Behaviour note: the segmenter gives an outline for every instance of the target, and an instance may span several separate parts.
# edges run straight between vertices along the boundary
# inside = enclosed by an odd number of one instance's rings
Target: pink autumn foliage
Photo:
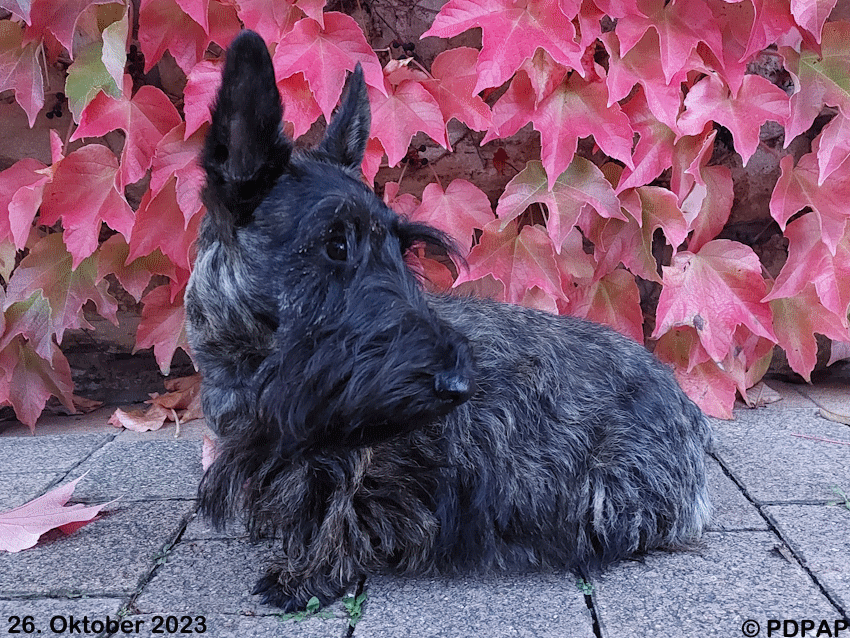
[[[482,47],[447,47],[429,65],[367,38],[356,18],[325,8],[320,0],[85,0],[65,3],[36,0],[2,4],[9,15],[0,22],[0,91],[9,90],[32,126],[57,100],[45,87],[43,63],[71,60],[64,89],[76,122],[50,134],[51,164],[25,157],[0,173],[0,404],[9,404],[31,428],[51,395],[73,408],[70,369],[60,348],[65,330],[88,326],[82,308],[90,300],[99,313],[114,322],[117,304],[106,288],[110,274],[143,306],[136,348],[152,347],[163,373],[177,348],[186,348],[182,301],[191,266],[191,249],[204,209],[198,194],[204,178],[197,162],[227,45],[242,26],[256,30],[269,42],[288,127],[297,137],[331,114],[350,71],[361,63],[369,89],[373,127],[362,169],[372,182],[380,168],[416,158],[413,136],[450,151],[458,126],[468,128],[501,180],[501,191],[485,195],[473,179],[449,179],[434,161],[435,180],[416,193],[402,180],[376,184],[390,206],[451,234],[466,262],[453,266],[423,253],[411,256],[411,264],[437,288],[453,288],[606,323],[637,341],[649,333],[657,355],[673,366],[682,386],[707,413],[729,418],[736,393],[743,397],[764,373],[775,344],[783,348],[793,369],[808,379],[816,360],[815,332],[846,344],[850,301],[850,99],[845,88],[850,80],[850,23],[829,17],[836,0],[672,0],[448,0],[421,37],[447,39],[476,29]],[[711,161],[719,130],[724,130],[744,166],[759,152],[762,125],[784,127],[786,148],[804,134],[803,154],[781,156],[781,173],[766,208],[787,239],[788,257],[774,281],[750,246],[720,237],[734,204],[732,172]],[[169,95],[142,76],[160,64],[167,52],[186,79],[183,95]],[[540,156],[521,164],[497,144],[521,131],[539,138]],[[782,87],[754,72],[766,58],[783,65],[791,82]],[[139,205],[128,204],[128,186],[143,191]],[[143,70],[127,56],[132,47],[144,55]],[[819,114],[822,127],[809,132]]]
[[[77,504],[66,506],[77,484],[83,478],[82,476],[66,484],[55,488],[42,496],[16,508],[0,513],[0,551],[17,552],[34,546],[43,534],[53,529],[58,529],[69,535],[93,520],[108,503],[92,506]]]

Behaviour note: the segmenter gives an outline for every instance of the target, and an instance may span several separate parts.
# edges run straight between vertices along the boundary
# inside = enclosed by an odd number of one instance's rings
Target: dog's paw
[[[303,586],[290,588],[280,583],[279,573],[269,572],[257,581],[252,591],[252,595],[259,595],[262,604],[278,607],[285,613],[290,613],[305,610],[309,600],[315,596],[319,601],[322,608],[343,596],[344,588],[328,588],[327,584],[319,591],[311,592],[309,588]]]
[[[306,600],[299,605],[299,598],[283,591],[277,574],[270,572],[259,579],[256,583],[252,591],[252,595],[259,595],[262,604],[278,607],[285,613],[294,612],[305,608]]]

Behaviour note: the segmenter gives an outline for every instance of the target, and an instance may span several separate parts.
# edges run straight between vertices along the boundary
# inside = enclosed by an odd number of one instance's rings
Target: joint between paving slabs
[[[142,575],[134,591],[130,596],[129,599],[120,609],[125,613],[129,613],[135,609],[135,602],[142,592],[145,587],[152,579],[158,569],[166,562],[169,555],[182,538],[189,523],[195,515],[197,510],[197,506],[184,515],[178,530],[172,539],[163,544],[158,553],[154,556],[152,568],[147,573]]]
[[[592,622],[593,634],[595,638],[603,638],[596,608],[595,607],[594,597],[595,589],[594,589],[589,593],[584,594],[585,603],[587,606],[591,616]]]
[[[363,594],[366,589],[367,576],[363,576],[359,581],[356,589],[354,595],[355,600]],[[342,636],[342,638],[351,638],[355,637],[356,625],[349,624]],[[368,601],[364,604],[368,607]],[[364,610],[364,616],[365,614],[365,608]],[[360,620],[362,620],[361,616]]]
[[[98,446],[93,449],[70,467],[60,476],[48,484],[48,485],[40,496],[55,488],[65,482],[74,472],[78,468],[93,457],[97,453],[113,442],[117,436],[117,433],[107,435],[108,439]],[[75,502],[72,498],[72,503]]]
[[[811,580],[821,593],[845,620],[850,620],[850,610],[845,609],[830,593],[808,566],[803,557],[783,535],[774,521],[762,508],[773,504],[789,504],[787,503],[768,503],[760,504],[751,496],[745,487],[734,475],[724,462],[714,451],[709,454],[717,461],[725,475],[736,485],[743,495],[756,509],[767,525],[769,530],[773,533],[787,550],[798,566]],[[788,557],[784,552],[780,552],[787,561]],[[819,502],[803,503],[819,505]],[[826,500],[822,503],[826,507]]]

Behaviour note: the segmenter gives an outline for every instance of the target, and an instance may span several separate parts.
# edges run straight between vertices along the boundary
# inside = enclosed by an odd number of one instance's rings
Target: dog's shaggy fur
[[[242,515],[255,536],[276,536],[282,550],[254,590],[266,601],[291,611],[315,595],[326,604],[367,573],[384,570],[406,573],[564,566],[584,575],[648,549],[685,546],[699,537],[709,517],[704,458],[710,435],[705,417],[677,386],[670,372],[638,344],[600,325],[489,301],[425,294],[404,261],[406,250],[423,243],[449,248],[443,233],[397,216],[360,180],[359,169],[369,132],[370,114],[362,72],[356,69],[342,104],[317,149],[296,152],[281,132],[281,104],[266,46],[256,33],[244,32],[231,45],[204,153],[206,216],[197,242],[198,254],[186,299],[190,341],[204,377],[203,406],[209,423],[219,436],[219,455],[200,483],[200,509],[217,524]]]

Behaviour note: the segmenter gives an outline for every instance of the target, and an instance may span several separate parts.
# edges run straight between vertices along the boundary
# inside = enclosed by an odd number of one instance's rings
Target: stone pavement
[[[735,422],[715,421],[716,447],[710,470],[716,515],[702,545],[688,552],[650,554],[643,561],[622,563],[592,583],[592,593],[586,596],[569,573],[545,573],[478,578],[428,579],[373,577],[366,582],[367,599],[360,622],[351,630],[348,612],[341,602],[301,620],[283,618],[249,594],[270,546],[249,543],[239,529],[216,533],[194,515],[194,498],[201,472],[202,422],[187,423],[175,439],[173,425],[156,433],[138,434],[106,426],[107,409],[82,417],[52,417],[40,422],[34,437],[19,424],[6,428],[0,437],[0,511],[14,507],[85,473],[72,500],[95,504],[118,498],[99,519],[68,536],[56,531],[46,534],[36,547],[13,554],[0,552],[0,634],[87,635],[149,636],[187,633],[217,637],[283,636],[297,638],[559,637],[594,638],[789,636],[850,636],[850,502],[838,496],[837,489],[850,496],[850,426],[821,417],[817,409],[850,415],[850,385],[845,377],[824,385],[802,386],[771,383],[785,398],[759,410],[737,409]]]

